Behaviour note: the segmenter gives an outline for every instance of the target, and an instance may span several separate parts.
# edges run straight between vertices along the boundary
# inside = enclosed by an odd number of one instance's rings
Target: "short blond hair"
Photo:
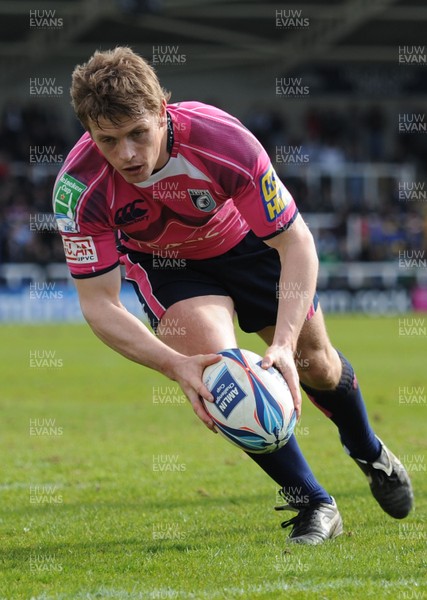
[[[128,47],[118,47],[107,51],[96,51],[86,63],[76,66],[72,75],[72,83],[70,91],[72,100],[72,105],[77,116],[86,129],[90,131],[90,121],[99,125],[99,119],[103,118],[117,124],[120,117],[139,118],[146,112],[159,114],[163,99],[169,101],[171,94],[162,88],[156,74],[148,62]]]

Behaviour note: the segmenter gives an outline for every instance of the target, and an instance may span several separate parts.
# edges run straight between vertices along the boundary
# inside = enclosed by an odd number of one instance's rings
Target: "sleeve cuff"
[[[295,212],[292,217],[288,222],[278,229],[273,233],[267,236],[262,236],[261,239],[265,241],[273,238],[280,233],[287,230],[295,220],[299,213],[298,209],[296,209]]]
[[[95,277],[99,276],[111,271],[121,264],[117,260],[114,264],[101,270],[96,271],[91,273],[81,274],[75,274],[71,273],[72,278],[77,279],[83,279]]]

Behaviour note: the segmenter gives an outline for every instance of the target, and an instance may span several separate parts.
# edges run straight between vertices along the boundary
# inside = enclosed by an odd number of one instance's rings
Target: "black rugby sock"
[[[341,353],[337,351],[342,363],[342,374],[338,386],[333,390],[316,390],[302,383],[301,386],[311,401],[335,423],[338,428],[341,440],[352,457],[372,462],[380,455],[381,447],[370,425],[362,395],[352,366]]]
[[[287,501],[297,504],[313,505],[323,502],[332,504],[332,500],[330,496],[316,480],[298,445],[296,438],[292,435],[286,445],[281,448],[277,451],[271,454],[259,454],[247,453],[277,484],[281,486]]]

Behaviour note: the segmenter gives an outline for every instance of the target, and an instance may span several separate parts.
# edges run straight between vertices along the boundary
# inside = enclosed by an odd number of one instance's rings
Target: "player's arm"
[[[212,400],[214,399],[202,382],[202,374],[205,368],[221,358],[215,354],[187,357],[168,347],[155,336],[133,315],[127,311],[120,300],[121,276],[119,267],[110,271],[99,276],[75,280],[83,315],[95,334],[107,345],[130,360],[158,371],[173,380],[177,381],[190,401],[196,414],[210,429],[214,429],[213,423],[203,408],[199,396]]]
[[[315,294],[318,269],[318,259],[312,234],[299,214],[288,229],[264,242],[278,251],[281,263],[281,275],[278,292],[279,302],[278,313],[273,344],[268,348],[263,361],[263,366],[268,367],[274,364],[278,367],[285,377],[290,388],[298,414],[300,414],[301,398],[298,375],[294,359],[298,338]],[[289,293],[290,290],[298,293]]]

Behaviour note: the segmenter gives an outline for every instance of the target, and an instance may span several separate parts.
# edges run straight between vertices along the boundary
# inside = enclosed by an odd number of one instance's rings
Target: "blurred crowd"
[[[256,106],[247,116],[245,124],[260,140],[268,151],[278,173],[294,197],[301,213],[329,213],[335,216],[333,225],[317,230],[317,247],[321,261],[335,262],[352,260],[363,261],[395,261],[400,252],[425,251],[427,247],[427,137],[423,131],[403,133],[399,131],[397,122],[391,120],[381,106],[373,105],[363,108],[356,106],[311,108],[299,120],[288,123],[285,115],[275,110],[266,110]],[[392,165],[390,174],[380,177],[372,188],[357,171],[363,165]],[[407,187],[402,190],[403,183],[395,169],[408,164],[413,167],[414,179],[406,182]],[[350,238],[356,234],[359,242],[355,245]],[[317,173],[316,177],[307,178],[308,171]],[[424,111],[402,110],[407,113]],[[341,186],[337,188],[337,181],[341,179]]]
[[[66,139],[60,117],[50,106],[41,106],[36,103],[31,103],[27,106],[22,106],[17,103],[9,103],[2,110],[0,125],[0,263],[11,262],[35,262],[41,264],[52,262],[62,262],[64,258],[61,240],[56,232],[52,218],[52,190],[56,174],[73,143]]]
[[[321,261],[394,261],[401,251],[417,251],[426,249],[427,229],[427,151],[425,134],[399,132],[396,123],[391,123],[381,107],[374,105],[368,108],[353,106],[338,109],[333,107],[312,108],[290,124],[283,113],[256,106],[242,120],[266,148],[277,171],[293,195],[302,213],[334,214],[333,224],[316,230],[316,240]],[[75,135],[67,138],[59,116],[51,107],[34,104],[24,106],[10,102],[2,111],[0,126],[0,262],[36,262],[41,264],[64,261],[62,246],[51,215],[51,196],[54,179],[63,159],[80,133],[76,126]],[[396,178],[389,177],[382,180],[375,197],[370,197],[359,175],[348,176],[338,198],[334,190],[334,180],[347,168],[361,163],[402,165],[408,163],[414,165],[419,192],[402,199]],[[307,180],[307,171],[317,167],[320,173],[314,181]],[[349,237],[356,234],[353,223],[357,223],[358,244],[349,243]]]

